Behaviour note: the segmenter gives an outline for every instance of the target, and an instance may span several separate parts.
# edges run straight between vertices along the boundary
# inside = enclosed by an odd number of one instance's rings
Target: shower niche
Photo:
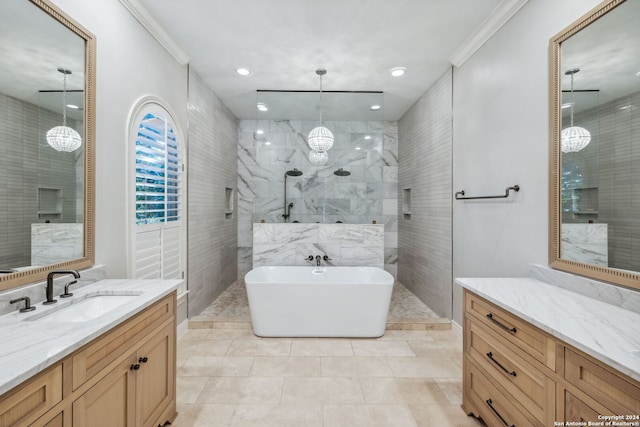
[[[411,188],[405,188],[404,190],[403,188],[402,199],[402,211],[403,217],[406,221],[411,219]]]
[[[225,214],[225,219],[229,219],[233,218],[234,204],[234,193],[233,188],[227,187],[225,187],[225,209],[224,216]]]

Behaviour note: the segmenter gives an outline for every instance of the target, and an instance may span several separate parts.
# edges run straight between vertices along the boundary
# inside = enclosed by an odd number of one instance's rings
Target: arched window
[[[133,147],[133,161],[130,188],[134,198],[132,213],[131,252],[130,273],[133,278],[150,278],[179,279],[184,278],[185,223],[184,218],[184,155],[179,134],[170,113],[160,103],[148,101],[140,103],[132,120],[130,133]]]

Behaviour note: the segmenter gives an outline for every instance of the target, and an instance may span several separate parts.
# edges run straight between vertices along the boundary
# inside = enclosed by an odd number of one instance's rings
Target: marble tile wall
[[[399,192],[403,195],[405,189],[411,189],[411,216],[399,216],[398,280],[438,315],[447,318],[452,317],[452,122],[452,71],[448,70],[399,121]]]
[[[253,255],[253,224],[263,220],[267,223],[283,223],[284,201],[284,172],[296,168],[304,173],[301,177],[287,177],[287,203],[294,203],[290,220],[302,223],[335,223],[339,221],[350,224],[384,224],[384,268],[395,276],[397,261],[397,174],[398,162],[397,123],[378,121],[328,121],[324,124],[333,131],[335,138],[334,146],[329,152],[329,160],[325,166],[313,166],[308,159],[309,148],[306,143],[306,135],[318,123],[292,120],[241,120],[239,125],[238,164],[238,279],[242,279],[252,267]],[[351,176],[341,177],[333,174],[339,167],[351,172]]]
[[[608,249],[607,245],[608,239],[608,228],[607,224],[585,223],[563,223],[561,226],[561,257],[568,260],[574,260],[605,267],[608,266]]]
[[[226,202],[226,188],[230,188],[236,193],[237,174],[236,151],[238,131],[236,119],[198,75],[190,69],[189,78],[188,118],[189,122],[188,177],[188,252],[188,284],[189,288],[188,301],[189,318],[197,315],[214,301],[216,297],[235,281],[237,276],[237,211],[225,212]]]
[[[552,269],[547,266],[532,264],[529,272],[529,276],[546,283],[566,289],[609,304],[614,305],[640,314],[640,292],[630,289],[583,277],[557,270]]]
[[[322,261],[322,265],[349,266],[373,266],[384,268],[384,224],[294,224],[256,223],[253,227],[253,268],[261,266],[296,266],[315,265],[315,261],[307,261],[307,256],[326,255],[330,257],[330,261]]]
[[[38,223],[32,224],[31,231],[31,265],[38,266],[51,264],[65,260],[82,258],[84,252],[83,227],[82,223]]]
[[[45,132],[52,127],[61,124],[63,116],[8,96],[0,94],[0,260],[0,268],[12,268],[31,265],[31,224],[45,221],[38,216],[38,187],[60,188],[62,197],[60,218],[50,218],[51,222],[73,222],[77,221],[76,194],[76,171],[78,162],[82,163],[82,157],[75,153],[63,153],[55,151],[46,144]],[[68,118],[68,126],[75,127],[75,121]]]

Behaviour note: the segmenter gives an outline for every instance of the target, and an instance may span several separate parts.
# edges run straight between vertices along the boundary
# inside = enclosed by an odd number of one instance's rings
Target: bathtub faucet
[[[316,265],[318,266],[322,265],[320,264],[321,260],[321,256],[319,255],[318,255],[315,257],[316,263]],[[314,261],[314,257],[313,255],[309,255],[306,259],[305,257],[306,260],[312,262]]]

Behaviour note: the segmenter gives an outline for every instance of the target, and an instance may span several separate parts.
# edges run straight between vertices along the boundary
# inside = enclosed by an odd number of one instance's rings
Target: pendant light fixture
[[[309,152],[309,161],[312,165],[317,166],[322,166],[326,164],[328,160],[328,153],[325,151],[322,152],[313,150]]]
[[[571,76],[571,96],[570,127],[563,129],[561,133],[561,151],[564,153],[578,152],[585,148],[590,143],[591,135],[587,129],[580,127],[574,126],[574,89],[573,85],[574,81],[574,75],[580,71],[579,67],[565,71],[565,75]]]
[[[327,69],[320,68],[315,71],[320,78],[319,107],[320,112],[319,115],[319,119],[320,125],[311,131],[308,136],[308,145],[313,151],[320,152],[326,152],[332,147],[334,140],[334,136],[330,130],[323,126],[322,113],[322,77],[327,73]]]
[[[63,83],[63,94],[62,98],[63,106],[63,121],[62,126],[57,126],[51,129],[47,132],[46,137],[48,144],[57,151],[66,152],[72,152],[78,149],[82,145],[82,140],[77,131],[71,128],[66,125],[66,77],[72,73],[69,69],[58,68],[58,71],[63,74],[64,78]]]

